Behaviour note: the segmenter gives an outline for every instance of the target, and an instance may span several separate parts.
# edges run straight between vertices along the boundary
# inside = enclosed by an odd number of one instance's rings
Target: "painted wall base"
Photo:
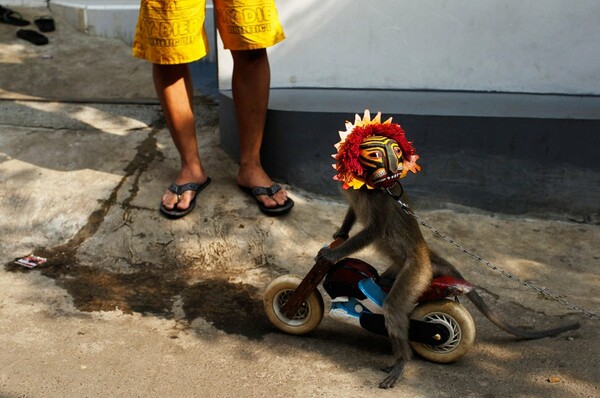
[[[461,205],[512,214],[550,215],[596,223],[600,223],[600,155],[600,97],[592,97],[487,93],[300,89],[273,89],[271,95],[263,148],[263,165],[273,178],[314,193],[332,196],[339,196],[339,184],[333,181],[332,157],[339,130],[344,130],[344,120],[353,120],[355,112],[361,114],[367,106],[373,114],[381,110],[383,115],[402,125],[421,157],[422,173],[404,178],[403,186],[418,207],[437,208]],[[221,142],[226,151],[236,160],[239,156],[238,135],[231,92],[222,90],[219,97]]]

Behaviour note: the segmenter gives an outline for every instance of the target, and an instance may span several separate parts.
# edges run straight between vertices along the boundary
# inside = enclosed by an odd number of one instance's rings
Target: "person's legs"
[[[165,65],[153,64],[153,75],[154,85],[173,141],[180,155],[181,167],[174,184],[180,185],[186,183],[205,183],[207,177],[201,163],[198,150],[192,101],[193,101],[193,86],[188,64]],[[180,210],[186,210],[195,194],[192,190],[181,194],[181,201],[177,204],[177,195],[167,190],[163,196],[162,201],[165,208],[172,209],[176,206]]]
[[[240,166],[237,180],[239,185],[250,188],[263,187],[270,187],[273,183],[262,167],[260,159],[260,150],[264,131],[270,88],[270,68],[266,48],[256,50],[249,50],[231,51],[234,62],[234,66],[232,78],[232,88],[240,141]],[[287,197],[287,193],[283,188],[272,197],[261,195],[257,197],[267,207],[274,207],[285,204]]]

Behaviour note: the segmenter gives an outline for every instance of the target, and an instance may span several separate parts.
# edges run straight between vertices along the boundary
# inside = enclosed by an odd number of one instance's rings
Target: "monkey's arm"
[[[333,237],[334,239],[341,238],[347,239],[349,237],[349,233],[356,221],[356,215],[354,209],[351,207],[349,207],[342,224],[340,228],[334,233]]]
[[[349,238],[343,243],[334,249],[326,247],[321,249],[317,256],[317,260],[322,260],[334,263],[367,246],[375,241],[378,236],[378,230],[373,223],[353,236]]]

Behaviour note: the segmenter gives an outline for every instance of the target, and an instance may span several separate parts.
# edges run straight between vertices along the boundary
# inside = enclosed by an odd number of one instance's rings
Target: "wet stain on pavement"
[[[184,319],[189,322],[201,317],[226,333],[238,334],[253,339],[259,339],[270,330],[256,287],[240,283],[230,283],[224,274],[199,275],[204,279],[191,284],[180,268],[173,264],[129,264],[135,271],[131,273],[119,273],[79,264],[77,254],[79,247],[99,230],[108,212],[117,202],[117,195],[129,177],[134,179],[129,195],[120,205],[123,210],[123,220],[127,224],[130,211],[135,209],[130,205],[138,191],[140,176],[154,159],[163,157],[157,147],[156,134],[165,126],[163,121],[138,145],[136,156],[125,169],[125,175],[106,200],[102,201],[99,209],[90,214],[86,223],[67,243],[51,248],[36,248],[35,254],[49,259],[44,266],[31,270],[12,263],[6,264],[5,269],[12,272],[36,272],[53,279],[72,296],[76,308],[86,312],[120,310],[126,313],[136,313],[175,319],[174,306],[176,301],[183,300]]]
[[[46,252],[49,260],[45,266],[32,271],[53,279],[70,294],[79,310],[88,312],[122,310],[125,314],[134,312],[171,319],[175,318],[173,307],[176,300],[182,297],[185,320],[190,322],[199,317],[204,319],[218,329],[230,334],[238,334],[253,339],[260,339],[271,330],[262,308],[262,304],[256,287],[241,283],[233,283],[220,279],[209,279],[190,285],[181,277],[168,277],[169,271],[154,271],[157,267],[152,264],[144,264],[147,270],[128,274],[120,274],[72,263],[63,263],[52,257],[52,253]],[[6,264],[5,269],[15,272],[33,272],[14,264]]]
[[[213,324],[217,328],[227,333],[240,334],[252,339],[260,339],[272,330],[264,313],[262,302],[258,297],[257,287],[241,283],[230,283],[225,281],[212,279],[200,282],[184,290],[181,294],[184,300],[183,309],[188,320],[192,320],[201,317]]]

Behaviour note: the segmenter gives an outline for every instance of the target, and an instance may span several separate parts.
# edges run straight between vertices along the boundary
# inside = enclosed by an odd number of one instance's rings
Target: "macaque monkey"
[[[385,325],[395,354],[395,363],[388,369],[389,373],[380,383],[380,388],[390,388],[395,386],[401,376],[405,364],[412,356],[408,335],[409,331],[409,316],[421,294],[427,289],[433,277],[447,275],[464,279],[455,267],[430,249],[424,239],[417,221],[414,217],[406,213],[386,189],[394,189],[399,185],[397,180],[402,177],[410,170],[415,172],[421,169],[416,164],[417,156],[398,125],[391,123],[391,119],[380,124],[379,115],[371,122],[369,113],[365,111],[365,117],[362,121],[358,115],[355,125],[347,123],[348,131],[341,134],[342,140],[336,147],[338,164],[334,166],[339,173],[334,179],[344,181],[344,194],[350,205],[341,226],[333,236],[347,238],[345,242],[335,248],[322,248],[317,258],[334,263],[370,245],[374,245],[378,253],[390,259],[391,265],[381,276],[381,280],[393,281],[383,306]],[[577,323],[539,331],[523,330],[506,323],[484,303],[482,299],[474,289],[466,295],[490,321],[503,330],[521,338],[529,339],[551,336],[580,327]],[[349,233],[357,220],[364,228],[349,238]],[[348,159],[348,153],[354,153],[360,166]]]

